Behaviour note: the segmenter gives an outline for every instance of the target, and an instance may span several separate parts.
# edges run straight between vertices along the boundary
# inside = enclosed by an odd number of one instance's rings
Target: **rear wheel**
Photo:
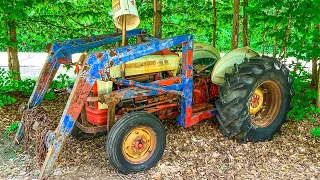
[[[126,115],[116,122],[108,134],[106,144],[107,154],[111,165],[122,173],[126,173],[137,172],[149,169],[157,164],[161,158],[163,154],[165,148],[166,142],[166,135],[164,127],[159,119],[153,115],[145,112],[133,112]]]
[[[280,129],[281,125],[285,122],[287,114],[290,109],[290,103],[293,94],[292,83],[292,79],[289,75],[289,70],[275,58],[265,57],[253,57],[239,65],[235,65],[235,71],[230,74],[226,74],[225,79],[225,83],[219,89],[220,98],[216,101],[216,105],[218,112],[217,119],[225,135],[242,142],[249,141],[261,141],[271,139],[276,132]]]

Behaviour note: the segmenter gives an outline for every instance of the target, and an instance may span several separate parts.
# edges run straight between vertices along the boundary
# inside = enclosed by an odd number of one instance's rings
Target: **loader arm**
[[[77,53],[89,50],[97,47],[119,41],[123,38],[121,33],[114,33],[112,34],[107,34],[95,36],[80,38],[82,39],[75,39],[67,41],[53,43],[48,53],[48,55],[32,94],[24,110],[30,109],[41,104],[43,98],[47,91],[59,68],[61,64],[68,64],[72,62],[71,55]],[[141,41],[141,36],[139,35],[144,35],[144,31],[141,29],[135,29],[127,32],[125,37],[128,38],[138,36],[138,41]],[[15,137],[15,141],[18,145],[20,143],[24,136],[23,121],[21,121],[17,132]]]
[[[39,78],[27,105],[27,110],[35,106],[40,105],[46,92],[52,81],[55,75],[61,64],[67,64],[72,62],[71,55],[77,53],[82,52],[98,47],[118,41],[122,39],[121,33],[114,33],[110,34],[88,37],[68,41],[58,42],[54,43],[51,48],[48,54],[47,59],[43,67]],[[127,32],[126,37],[129,38],[137,35],[142,34],[142,29],[136,29]]]

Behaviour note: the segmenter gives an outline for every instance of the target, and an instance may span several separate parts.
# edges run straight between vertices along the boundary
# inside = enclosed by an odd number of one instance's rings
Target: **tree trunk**
[[[318,95],[317,104],[317,108],[320,108],[320,64],[319,62],[318,76]]]
[[[282,42],[282,47],[280,52],[280,56],[278,57],[282,58],[281,57],[285,60],[286,60],[287,52],[287,47],[286,45],[289,39],[291,32],[291,24],[292,20],[291,13],[288,18],[288,24],[286,32]]]
[[[162,5],[161,0],[154,0],[154,4],[153,5],[154,9],[153,26],[153,36],[157,38],[161,38],[162,36],[161,25],[162,27]]]
[[[216,30],[217,26],[216,22],[217,24],[216,9],[216,0],[214,0],[212,1],[213,9],[213,33],[212,35],[213,39],[212,41],[213,47],[216,47]]]
[[[318,91],[318,96],[316,105],[319,109],[320,107],[320,65],[319,63],[318,74],[318,83],[316,84],[318,84],[317,88],[318,86],[317,93]]]
[[[276,58],[277,50],[277,39],[275,34],[274,38],[273,47],[273,58]],[[274,32],[277,32],[278,28],[276,24],[274,27]],[[279,12],[277,9],[275,15],[277,17]]]
[[[18,57],[18,53],[16,35],[16,28],[15,21],[11,21],[7,24],[9,28],[9,29],[10,43],[7,48],[8,58],[8,64],[9,70],[14,77],[14,79],[19,80],[21,79],[20,72],[20,67]]]
[[[312,77],[311,86],[315,86],[317,89],[318,79],[318,74],[320,74],[320,69],[318,72],[317,68],[318,64],[317,63],[318,61],[317,60],[319,57],[320,56],[316,57],[318,56],[313,56],[312,59]],[[317,31],[318,29],[318,36],[317,34],[316,38],[320,38],[320,23],[319,25],[315,25],[314,27]],[[313,45],[313,49],[315,50],[319,47],[317,43],[314,43]],[[316,41],[316,39],[313,40]]]
[[[312,77],[311,86],[317,87],[316,86],[318,79],[318,69],[317,71],[318,66],[317,61],[317,57],[312,57]],[[316,47],[314,44],[314,48]]]
[[[249,42],[248,33],[248,15],[246,11],[246,7],[248,6],[248,0],[244,0],[243,11],[244,15],[243,24],[243,47],[248,46],[250,46]]]
[[[232,38],[232,50],[238,48],[238,43],[239,27],[239,10],[240,0],[234,0],[233,11],[233,21]]]
[[[263,36],[263,41],[262,54],[266,53],[265,52],[265,47],[266,37],[265,39],[266,35],[266,32],[267,34],[266,29],[266,23],[265,21],[264,26],[263,33],[264,31]]]
[[[297,73],[298,67],[299,69],[299,60],[298,58],[294,67],[293,72]]]

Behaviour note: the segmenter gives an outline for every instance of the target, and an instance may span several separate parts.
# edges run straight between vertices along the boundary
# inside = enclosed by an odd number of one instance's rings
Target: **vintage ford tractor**
[[[79,62],[80,68],[77,79],[70,91],[70,95],[58,126],[54,131],[47,131],[45,138],[45,144],[48,150],[39,178],[47,178],[67,139],[70,135],[81,140],[107,134],[106,143],[106,150],[109,161],[113,167],[124,173],[136,172],[148,169],[156,165],[162,156],[166,145],[166,132],[161,120],[166,119],[176,120],[179,125],[187,128],[194,125],[204,119],[216,117],[224,134],[230,138],[241,142],[252,141],[262,141],[272,138],[286,120],[287,113],[290,109],[290,102],[293,94],[292,83],[288,68],[273,58],[262,56],[247,47],[236,49],[228,53],[221,58],[219,52],[210,45],[203,43],[194,43],[192,35],[183,35],[161,40],[149,36],[141,29],[136,29],[125,32],[125,36],[121,33],[89,37],[67,41],[53,43],[35,88],[26,107],[26,110],[39,106],[45,94],[59,67],[63,64],[72,63],[71,54],[86,51],[104,45],[119,41],[123,38],[137,40],[133,44],[97,52],[90,53]],[[20,143],[24,135],[24,120],[22,119],[15,140]],[[176,46],[182,47],[182,53],[176,53],[168,50]]]

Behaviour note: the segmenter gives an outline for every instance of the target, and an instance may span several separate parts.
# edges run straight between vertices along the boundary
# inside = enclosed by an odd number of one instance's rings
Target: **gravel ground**
[[[240,144],[229,139],[223,136],[214,119],[208,119],[190,128],[186,129],[178,125],[173,121],[165,120],[164,124],[167,131],[167,145],[163,157],[156,167],[144,172],[126,175],[119,173],[111,167],[106,157],[105,146],[105,137],[102,137],[90,140],[80,141],[70,138],[69,139],[59,159],[59,163],[54,169],[52,174],[49,179],[120,179],[118,180],[127,179],[320,179],[320,140],[312,137],[309,130],[320,124],[312,124],[307,121],[301,122],[293,121],[289,121],[281,127],[281,132],[275,136],[273,140],[264,142]],[[7,138],[0,137],[0,178],[5,179],[33,179],[37,178],[39,171],[36,162],[33,145],[28,152],[23,152],[23,146],[16,146],[11,142],[12,135]],[[49,114],[50,118],[59,120],[68,97],[64,94],[59,94],[55,101],[44,102],[42,107],[55,113]],[[19,120],[16,110],[19,103],[15,103],[17,107],[11,106],[0,109],[0,133],[2,134],[5,128],[13,121]],[[19,102],[26,101],[28,99],[20,99]]]

